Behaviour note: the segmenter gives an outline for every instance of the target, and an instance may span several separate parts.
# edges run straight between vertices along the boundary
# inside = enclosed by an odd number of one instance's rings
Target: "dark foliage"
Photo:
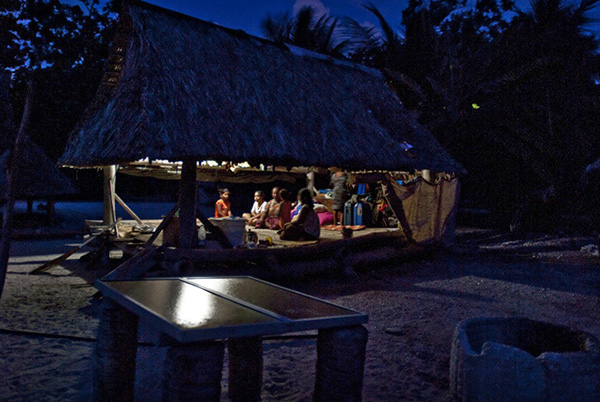
[[[20,121],[28,80],[33,79],[35,91],[31,121],[27,131],[34,147],[40,145],[54,163],[63,150],[69,133],[95,95],[108,51],[108,44],[114,34],[114,15],[110,14],[109,8],[114,11],[114,2],[109,2],[105,10],[100,9],[99,0],[83,0],[77,5],[70,5],[54,0],[33,1],[27,0],[13,5],[8,13],[0,13],[0,66],[13,71],[11,98],[14,109],[14,121]],[[1,133],[5,138],[15,133]]]
[[[531,13],[520,12],[511,1],[479,0],[473,8],[466,7],[468,3],[460,0],[412,0],[402,14],[404,36],[398,34],[373,5],[367,7],[380,21],[383,40],[369,48],[358,48],[351,54],[352,58],[384,69],[404,103],[470,172],[463,180],[464,188],[463,196],[478,205],[496,209],[504,222],[521,202],[537,191],[554,185],[556,199],[571,200],[576,196],[576,184],[583,168],[597,157],[600,141],[597,128],[600,123],[600,92],[592,79],[599,71],[596,39],[584,30],[590,21],[586,13],[597,5],[598,0],[584,0],[577,5],[568,5],[560,0],[534,0]],[[557,210],[565,211],[574,206],[569,202],[555,203]],[[357,31],[355,23],[349,27],[351,33]]]

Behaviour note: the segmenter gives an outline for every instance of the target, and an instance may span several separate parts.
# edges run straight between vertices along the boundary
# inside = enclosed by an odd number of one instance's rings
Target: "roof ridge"
[[[262,44],[271,45],[282,50],[287,50],[296,56],[329,62],[344,67],[356,69],[383,79],[383,75],[378,69],[371,67],[345,59],[338,58],[294,45],[287,43],[280,44],[271,40],[250,34],[241,29],[233,28],[228,27],[196,17],[141,0],[130,2],[130,5],[137,6],[166,14],[176,18],[185,19],[201,23],[210,27],[222,30],[234,36],[244,39],[260,41]]]

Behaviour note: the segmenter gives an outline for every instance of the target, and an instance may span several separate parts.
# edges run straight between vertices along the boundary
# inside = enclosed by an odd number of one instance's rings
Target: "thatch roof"
[[[19,166],[19,170],[17,175],[16,196],[17,199],[43,199],[56,196],[74,194],[76,191],[71,182],[59,169],[56,165],[46,154],[42,148],[31,140],[27,139],[24,147]],[[5,174],[8,160],[8,153],[6,149],[0,157],[0,198],[4,198],[7,178]]]
[[[20,199],[35,198],[45,198],[60,195],[74,194],[75,190],[69,179],[62,174],[56,165],[46,154],[43,149],[27,137],[24,142],[17,175],[16,190],[16,198]],[[6,170],[9,162],[10,149],[15,140],[16,128],[13,121],[11,104],[8,91],[10,82],[10,75],[0,75],[0,201],[5,199],[7,180]]]
[[[450,172],[462,172],[463,168],[449,156],[433,136],[416,123],[379,73],[352,64],[296,54],[287,47],[144,3],[126,6],[120,17],[120,28],[98,99],[74,133],[59,163],[72,166],[91,167],[135,161],[145,158],[177,161],[187,159],[259,163],[287,166],[338,166],[348,169],[427,169]],[[413,146],[409,151],[403,141]]]

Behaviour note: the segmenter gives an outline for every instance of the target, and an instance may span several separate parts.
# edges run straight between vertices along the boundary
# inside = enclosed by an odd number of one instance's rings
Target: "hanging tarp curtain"
[[[405,185],[400,185],[395,180],[390,180],[391,187],[395,194],[402,202],[405,217],[412,232],[412,238],[418,243],[424,244],[431,243],[438,243],[449,245],[453,243],[454,239],[456,214],[459,194],[459,184],[457,179],[447,180],[443,179],[432,185],[420,177],[414,181]]]

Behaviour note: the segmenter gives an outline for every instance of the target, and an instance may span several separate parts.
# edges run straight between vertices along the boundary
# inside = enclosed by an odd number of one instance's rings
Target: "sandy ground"
[[[470,317],[483,316],[521,316],[566,325],[590,332],[600,338],[600,269],[597,258],[580,248],[596,241],[591,237],[536,237],[528,240],[514,241],[490,232],[462,230],[454,249],[421,261],[401,262],[391,266],[373,266],[351,278],[315,278],[281,284],[369,314],[369,337],[363,392],[363,401],[449,401],[449,358],[452,333],[457,322]],[[33,268],[81,243],[80,239],[14,241],[5,289],[0,302],[0,401],[91,401],[90,361],[98,320],[96,290],[87,283],[103,273],[86,270],[77,253],[64,263],[40,275],[27,275]],[[317,340],[311,336],[289,339],[265,340],[263,401],[311,401],[314,378]],[[159,369],[165,350],[143,345],[139,350],[136,401],[159,401]],[[225,367],[222,400],[226,400],[227,372]]]

